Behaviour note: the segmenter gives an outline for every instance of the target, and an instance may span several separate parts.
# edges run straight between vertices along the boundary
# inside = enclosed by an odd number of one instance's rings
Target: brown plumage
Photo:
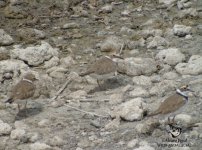
[[[177,89],[175,94],[171,96],[166,99],[160,104],[159,108],[152,113],[147,116],[154,116],[160,114],[165,114],[163,115],[168,114],[174,112],[181,108],[188,100],[188,98],[185,93],[182,92],[187,91],[192,91],[187,87],[189,86],[184,86],[179,89]]]
[[[80,76],[83,76],[88,75],[94,73],[100,75],[102,75],[112,73],[117,71],[117,66],[116,62],[114,62],[111,58],[104,56],[106,57],[102,57],[95,62],[89,66],[89,67],[86,71],[81,73]]]
[[[33,96],[35,92],[36,87],[35,87],[34,83],[33,83],[36,79],[34,75],[30,73],[29,73],[25,75],[22,80],[21,80],[15,85],[11,91],[11,93],[9,99],[5,102],[7,103],[11,103],[15,101],[16,100],[25,100]],[[26,108],[26,105],[25,106]]]

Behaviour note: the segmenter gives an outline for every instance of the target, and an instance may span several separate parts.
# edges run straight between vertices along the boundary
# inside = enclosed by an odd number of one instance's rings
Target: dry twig
[[[69,78],[66,82],[59,90],[56,94],[52,99],[53,100],[57,99],[57,98],[64,90],[67,86],[69,84],[72,82],[72,78]]]
[[[107,116],[100,115],[92,112],[85,111],[81,109],[74,107],[66,104],[64,105],[68,107],[76,110],[84,113],[87,114],[94,116],[105,118],[109,118],[109,115]]]

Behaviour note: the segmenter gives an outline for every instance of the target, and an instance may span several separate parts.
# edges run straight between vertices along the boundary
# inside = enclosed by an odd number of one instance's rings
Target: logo
[[[176,124],[168,124],[168,128],[167,131],[172,138],[177,138],[182,132],[182,128]]]

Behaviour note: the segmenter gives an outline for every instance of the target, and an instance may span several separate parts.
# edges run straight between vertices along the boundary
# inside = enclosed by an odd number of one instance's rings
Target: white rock
[[[175,121],[179,121],[183,124],[185,125],[186,124],[190,124],[192,121],[192,117],[190,115],[184,114],[178,114],[177,116],[176,114]]]
[[[149,58],[136,58],[130,57],[132,58],[127,58],[124,60],[120,60],[116,63],[118,63],[118,70],[121,72],[126,74],[130,76],[146,75],[150,75],[157,70],[156,63],[153,59]]]
[[[64,24],[62,28],[65,29],[73,29],[81,27],[78,25],[80,24],[78,24],[74,22],[70,23]]]
[[[51,139],[50,140],[50,145],[53,146],[61,146],[65,144],[65,141],[61,138],[59,136],[55,136]]]
[[[29,141],[33,143],[39,140],[40,136],[39,133],[35,132],[34,133],[30,133],[28,134],[29,140]]]
[[[130,97],[148,97],[149,96],[149,92],[144,89],[145,88],[139,87],[135,87],[134,90],[130,91],[129,94]]]
[[[61,58],[60,63],[62,67],[67,68],[71,67],[72,65],[76,64],[75,60],[70,56],[66,56],[68,57]]]
[[[145,124],[141,123],[137,124],[136,127],[135,126],[137,132],[143,134],[152,134],[152,133],[160,124],[158,120],[156,119],[152,119],[154,118],[150,119],[150,118],[143,123]]]
[[[13,44],[14,41],[13,40],[11,36],[6,33],[3,29],[0,29],[0,46],[3,45],[1,46],[5,46]]]
[[[27,62],[30,65],[37,66],[44,63],[45,61],[49,60],[54,56],[58,57],[58,49],[52,48],[50,44],[42,40],[41,45],[40,45],[28,47],[24,49],[19,47],[14,48],[16,49],[11,50],[11,56],[12,58],[16,58]]]
[[[168,41],[166,41],[166,39],[160,36],[156,36],[151,40],[153,41],[149,42],[147,47],[148,49],[151,48],[156,48],[160,46],[167,46],[168,45]]]
[[[0,121],[0,135],[6,135],[10,134],[10,133],[12,129],[12,128],[9,124],[5,123],[1,120]]]
[[[106,5],[102,7],[99,11],[100,12],[107,13],[111,13],[113,9],[113,5]]]
[[[49,60],[45,62],[44,67],[47,69],[58,65],[59,63],[59,58],[54,56],[55,57],[53,57]]]
[[[175,72],[171,72],[173,71],[169,72],[166,72],[163,76],[163,78],[169,80],[173,80],[177,78],[178,78],[178,74]]]
[[[138,143],[138,139],[134,139],[130,141],[129,141],[127,145],[128,148],[132,148],[136,146]]]
[[[135,150],[154,150],[156,149],[150,146],[146,145],[147,146],[142,146],[138,148],[132,149]]]
[[[142,76],[137,76],[133,77],[133,83],[139,85],[150,86],[152,83],[150,77],[145,76],[141,75]]]
[[[172,89],[175,89],[177,87],[177,83],[175,81],[171,80],[162,80],[161,82],[154,84],[156,85],[152,87],[149,92],[151,95],[163,95],[168,91]]]
[[[65,75],[68,71],[68,69],[64,68],[61,66],[55,66],[51,68],[46,71],[48,73],[46,74],[50,74],[48,75],[54,78],[65,78]]]
[[[20,140],[25,136],[26,132],[24,129],[16,129],[12,131],[10,136],[12,140],[13,139],[16,140]]]
[[[50,120],[48,119],[45,119],[41,120],[39,123],[38,121],[38,126],[41,127],[45,127],[49,125],[50,124]]]
[[[23,62],[19,60],[2,60],[4,61],[0,61],[0,74],[3,74],[9,71],[11,72],[11,70],[14,74],[15,77],[19,72],[23,73],[29,71],[29,67]]]
[[[160,5],[161,4],[166,4],[164,5],[168,6],[176,2],[178,0],[159,0]]]
[[[198,55],[192,55],[189,60],[188,63],[180,63],[175,66],[176,71],[181,74],[186,75],[190,74],[191,75],[197,75],[202,73],[202,56]]]
[[[157,59],[161,61],[170,65],[176,65],[176,64],[185,60],[185,55],[180,52],[177,48],[168,48],[170,49],[165,49],[160,51],[156,56]]]
[[[133,35],[135,31],[125,26],[124,26],[120,29],[120,33],[126,35]]]
[[[144,112],[145,112],[144,108],[146,104],[144,103],[142,98],[137,98],[130,100],[120,105],[115,108],[114,112],[119,115],[122,119],[129,121],[141,120],[143,117]]]
[[[35,142],[37,143],[30,144],[30,150],[51,150],[51,147],[48,145],[44,143],[43,143]]]
[[[27,124],[26,125],[24,121],[15,121],[14,125],[16,129],[28,129],[29,127]]]
[[[193,29],[189,26],[175,24],[173,28],[173,32],[175,36],[176,35],[180,37],[182,37],[186,36],[186,35],[191,33],[191,29]]]
[[[114,36],[111,36],[106,39],[105,40],[100,46],[102,52],[118,52],[123,44],[123,43],[118,37]]]
[[[121,93],[114,93],[116,94],[112,94],[109,99],[110,99],[109,103],[112,104],[112,105],[121,103],[123,100],[123,94]]]
[[[180,18],[182,18],[190,16],[195,17],[199,16],[199,14],[196,8],[187,8],[189,9],[184,9],[178,12],[179,19]]]

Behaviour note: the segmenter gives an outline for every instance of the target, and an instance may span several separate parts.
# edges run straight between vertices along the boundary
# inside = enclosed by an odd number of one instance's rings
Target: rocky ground
[[[202,105],[201,101],[202,91],[202,1],[198,0],[121,0],[117,1],[113,0],[43,0],[0,0],[0,111],[0,150],[115,150],[133,150],[159,150],[164,149],[181,150],[199,150],[202,146],[202,116]],[[162,100],[175,93],[175,88],[188,84],[195,93],[189,95],[189,102],[176,115],[177,124],[182,130],[181,136],[175,138],[170,137],[166,127],[167,116],[161,115],[149,118],[145,115],[155,110]],[[22,78],[23,74],[31,71],[40,79],[36,83],[37,89],[33,98],[29,99],[27,109],[17,113],[17,105],[4,103],[14,85]],[[103,55],[110,55],[119,52],[124,59],[116,58],[119,73],[116,77],[108,75],[102,79],[101,88],[98,87],[96,75],[79,76],[79,74],[98,58]],[[62,87],[63,91],[57,93]],[[67,86],[63,87],[66,81]],[[168,140],[175,140],[179,142]]]

